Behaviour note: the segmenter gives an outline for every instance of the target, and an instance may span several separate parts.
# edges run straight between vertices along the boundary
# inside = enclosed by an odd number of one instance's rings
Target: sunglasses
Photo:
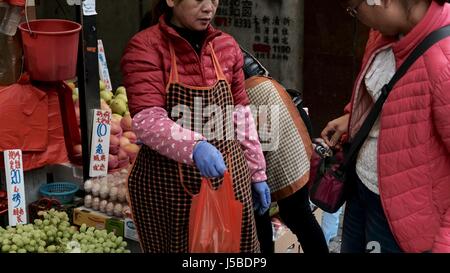
[[[356,6],[352,7],[353,6],[346,7],[346,12],[352,17],[356,17],[358,15],[358,11],[357,11],[361,5],[364,1],[364,0],[363,1],[359,1],[359,2]]]

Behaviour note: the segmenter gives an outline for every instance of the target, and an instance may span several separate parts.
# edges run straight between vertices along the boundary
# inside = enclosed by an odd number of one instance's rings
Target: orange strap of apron
[[[169,42],[169,48],[171,59],[171,68],[169,76],[169,79],[171,83],[179,83],[179,76],[177,66],[176,56],[175,51],[171,42]],[[215,71],[217,79],[220,80],[226,80],[226,78],[222,70],[219,62],[214,51],[211,41],[208,44],[211,50],[211,56]]]

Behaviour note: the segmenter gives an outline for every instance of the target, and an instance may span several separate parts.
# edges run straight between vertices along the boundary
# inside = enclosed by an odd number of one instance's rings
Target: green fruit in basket
[[[4,244],[1,249],[2,252],[9,252],[11,248],[11,246],[7,244]]]
[[[119,94],[125,94],[126,96],[126,91],[125,87],[121,86],[119,86],[116,90],[115,95],[117,96]]]
[[[114,99],[118,99],[122,100],[126,103],[128,103],[128,100],[126,95],[124,94],[119,94],[115,96]]]
[[[99,87],[101,91],[106,89],[106,83],[102,80],[100,80],[99,83]]]
[[[56,251],[56,246],[54,245],[50,245],[47,247],[47,251],[51,253],[57,252]]]
[[[122,116],[126,111],[126,102],[120,99],[114,99],[113,101],[112,99],[110,106],[113,113],[118,114]]]
[[[108,104],[110,104],[113,97],[113,93],[110,91],[108,91],[104,90],[100,92],[100,97]]]
[[[83,223],[80,228],[80,232],[84,232],[82,233],[86,232],[87,227],[86,224]]]
[[[21,248],[19,249],[18,249],[17,253],[27,253],[26,249]]]
[[[32,253],[36,251],[36,248],[33,246],[29,245],[28,244],[25,248],[27,252]]]

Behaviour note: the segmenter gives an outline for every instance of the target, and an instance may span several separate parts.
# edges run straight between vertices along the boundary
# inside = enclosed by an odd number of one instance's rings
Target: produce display
[[[108,163],[108,171],[112,172],[129,167],[129,165],[133,163],[140,148],[137,144],[137,136],[132,130],[132,119],[128,110],[128,102],[126,90],[123,86],[118,87],[114,93],[110,90],[106,90],[106,84],[101,80],[99,84],[100,89],[101,105],[101,109],[110,111],[112,114],[111,126],[110,145]],[[73,83],[68,83],[72,90],[72,98],[74,101],[76,118],[79,126],[80,120],[80,115],[78,95],[78,90]],[[82,150],[81,145],[75,145],[74,148],[76,154],[81,155]]]
[[[1,252],[18,253],[130,253],[130,250],[126,249],[127,244],[121,236],[117,236],[112,232],[109,233],[105,230],[97,230],[92,227],[87,228],[84,223],[79,230],[74,226],[70,226],[68,215],[64,212],[59,212],[52,209],[48,211],[40,211],[39,214],[43,219],[35,219],[34,224],[20,225],[20,224],[15,227],[6,227],[6,229],[0,227],[0,246]]]
[[[128,170],[123,168],[120,172],[116,172],[105,177],[88,179],[84,184],[84,188],[86,192],[84,200],[84,206],[107,214],[107,215],[121,218],[130,215],[130,208],[127,202],[127,189],[125,184],[128,174]]]

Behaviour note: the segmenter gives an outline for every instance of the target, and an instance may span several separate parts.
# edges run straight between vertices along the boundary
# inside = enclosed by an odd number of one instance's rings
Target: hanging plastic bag
[[[226,172],[221,186],[216,190],[213,189],[211,182],[207,179],[203,177],[200,192],[193,196],[190,212],[189,229],[189,253],[236,253],[240,252],[242,217],[243,205],[239,201],[235,199],[232,183],[232,179],[230,174]]]

